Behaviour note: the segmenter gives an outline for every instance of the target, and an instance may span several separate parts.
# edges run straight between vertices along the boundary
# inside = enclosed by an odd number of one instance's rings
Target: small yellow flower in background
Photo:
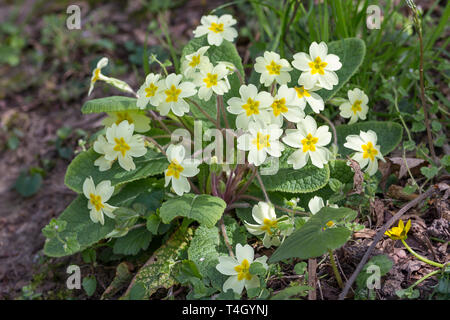
[[[118,125],[123,121],[127,120],[129,124],[134,124],[134,131],[137,132],[142,133],[146,132],[150,130],[150,118],[143,113],[138,111],[121,111],[119,112],[109,112],[107,118],[103,119],[102,124],[107,127],[111,127],[114,123]]]
[[[95,223],[100,222],[103,226],[104,222],[104,214],[113,219],[116,217],[113,212],[117,207],[112,206],[106,203],[111,197],[114,192],[114,187],[111,186],[111,181],[107,180],[100,182],[96,187],[91,176],[90,178],[86,178],[83,184],[83,193],[88,200],[89,198],[88,207],[90,210],[90,216],[91,220]]]
[[[193,32],[195,38],[197,38],[207,34],[207,40],[210,45],[220,46],[224,39],[231,42],[236,38],[238,34],[236,30],[232,26],[238,22],[230,15],[226,14],[219,17],[214,15],[203,16],[201,19],[201,25],[196,28]]]
[[[340,115],[344,118],[350,118],[349,124],[355,123],[358,119],[365,120],[369,109],[367,104],[369,100],[367,95],[361,90],[357,88],[353,90],[349,90],[347,94],[349,99],[350,100],[346,101],[339,106],[340,111]]]
[[[370,175],[374,175],[378,169],[378,159],[385,161],[380,151],[380,146],[376,144],[377,142],[377,134],[371,130],[366,131],[368,132],[360,131],[360,135],[350,135],[346,137],[346,143],[344,143],[344,147],[357,151],[352,157],[353,160],[357,161],[362,169],[367,166],[365,171]]]
[[[291,77],[289,73],[292,69],[289,62],[285,59],[281,59],[279,54],[272,52],[265,51],[263,57],[257,57],[255,60],[256,62],[254,66],[255,71],[261,74],[260,81],[263,84],[268,87],[275,81],[281,85],[285,85],[291,81]]]
[[[91,79],[90,83],[90,87],[88,92],[88,96],[90,95],[94,87],[95,82],[98,80],[102,80],[106,77],[101,74],[101,69],[105,67],[108,63],[108,58],[104,57],[98,61],[98,62],[95,69],[93,70]]]
[[[392,240],[404,240],[407,238],[407,234],[410,229],[411,225],[411,220],[408,220],[406,227],[404,224],[402,220],[399,220],[398,226],[390,229],[385,232],[385,235],[389,236]]]
[[[259,287],[260,284],[258,276],[252,275],[249,271],[250,265],[254,262],[260,262],[267,271],[268,267],[266,262],[268,257],[264,256],[254,259],[254,251],[252,247],[246,243],[245,247],[238,243],[236,246],[236,258],[228,256],[223,256],[219,257],[219,264],[215,267],[220,273],[231,276],[224,282],[223,291],[226,292],[231,288],[236,294],[241,294],[244,288],[249,289]]]

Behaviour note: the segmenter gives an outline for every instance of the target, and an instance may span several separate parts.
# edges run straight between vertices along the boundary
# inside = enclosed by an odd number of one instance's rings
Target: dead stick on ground
[[[317,276],[316,271],[317,267],[317,263],[316,259],[308,259],[308,286],[312,287],[313,289],[309,291],[308,296],[308,300],[316,300],[316,290]]]
[[[339,294],[338,300],[343,300],[346,296],[356,278],[366,263],[379,240],[382,238],[385,233],[396,221],[400,219],[402,215],[415,206],[420,203],[433,194],[437,187],[438,186],[431,186],[427,191],[405,205],[379,230],[374,239],[371,245],[365,254],[350,278],[346,283],[344,288],[340,295]]]

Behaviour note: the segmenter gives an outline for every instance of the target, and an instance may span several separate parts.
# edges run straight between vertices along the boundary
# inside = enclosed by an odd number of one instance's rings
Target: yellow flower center
[[[406,239],[407,238],[407,234],[411,226],[411,220],[408,220],[406,227],[404,224],[402,220],[400,220],[397,227],[394,227],[389,230],[385,231],[385,235],[388,235],[391,239],[396,240]]]
[[[316,149],[315,145],[318,141],[319,140],[317,137],[313,137],[309,132],[308,135],[307,134],[306,138],[302,139],[301,142],[303,145],[303,152],[305,153],[308,151],[312,151],[312,152],[316,151]]]
[[[379,153],[378,152],[373,146],[372,142],[369,141],[366,145],[362,145],[361,147],[363,150],[363,159],[370,158],[371,161],[374,161],[375,156]]]
[[[274,101],[271,106],[273,110],[274,115],[277,117],[281,114],[279,113],[284,113],[288,111],[288,109],[286,106],[286,99],[284,98],[280,98],[282,99],[274,100]]]
[[[243,109],[247,111],[246,112],[247,117],[248,117],[254,114],[259,114],[259,106],[260,102],[252,99],[250,98],[248,98],[247,103],[243,105],[242,106]]]
[[[277,225],[277,220],[273,220],[266,218],[263,221],[263,226],[261,226],[261,230],[265,231],[266,232],[270,235],[272,234],[271,228],[275,228]]]
[[[356,100],[353,104],[351,108],[354,114],[355,114],[360,111],[362,110],[361,103],[362,105],[362,101],[360,100]]]
[[[95,207],[96,211],[100,211],[105,206],[102,203],[102,201],[101,196],[97,195],[91,193],[90,196],[90,203]]]
[[[252,276],[249,271],[250,265],[247,259],[244,259],[241,264],[235,267],[234,268],[235,271],[238,272],[238,280],[241,281],[245,279],[247,280],[251,280],[252,278]]]
[[[333,226],[334,226],[334,222],[330,220],[330,222],[329,220],[326,224],[328,228],[329,226],[329,228]]]
[[[266,69],[267,69],[270,75],[279,75],[280,73],[281,65],[277,64],[272,60],[270,64],[268,65],[266,65]]]
[[[126,152],[132,148],[125,142],[125,141],[123,137],[119,138],[121,139],[115,138],[114,139],[114,140],[116,144],[114,148],[113,149],[114,151],[118,151],[121,152],[122,156],[125,157]]]
[[[206,77],[202,81],[206,83],[206,87],[209,88],[213,86],[216,86],[217,84],[218,75],[216,74],[214,74],[208,73]]]
[[[269,142],[270,135],[263,135],[262,133],[258,132],[256,138],[252,140],[252,144],[256,145],[258,151],[264,148],[266,148],[270,147],[270,143]]]
[[[102,71],[98,68],[96,68],[94,72],[94,77],[92,79],[92,83],[97,82],[95,81],[99,80],[100,71]]]
[[[158,86],[156,86],[152,83],[145,89],[146,95],[146,97],[153,97],[156,93],[158,89]]]
[[[314,74],[318,73],[322,75],[324,75],[324,69],[327,65],[327,63],[322,61],[320,57],[317,57],[316,59],[308,64],[311,69],[311,74]]]
[[[176,102],[178,101],[178,97],[179,95],[182,91],[181,89],[177,89],[173,84],[169,90],[165,90],[165,94],[167,95],[166,102]]]
[[[223,23],[217,24],[213,22],[209,28],[207,28],[215,33],[220,33],[224,31],[224,27]]]
[[[168,167],[168,169],[166,173],[166,176],[173,176],[177,179],[179,179],[180,175],[181,172],[185,170],[184,169],[176,160],[172,160]]]
[[[117,118],[116,122],[115,122],[118,126],[122,121],[127,120],[129,124],[132,124],[134,122],[132,118],[130,117],[129,113],[125,112],[117,112],[116,114]]]
[[[295,91],[296,90],[298,98],[309,97],[311,96],[309,92],[303,87],[305,86],[300,86],[302,87],[294,87]]]
[[[190,61],[189,66],[193,68],[200,64],[200,54],[196,56],[193,56],[191,62]]]

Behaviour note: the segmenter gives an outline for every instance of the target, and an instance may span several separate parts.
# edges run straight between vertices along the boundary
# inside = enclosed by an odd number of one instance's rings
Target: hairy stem
[[[404,239],[401,239],[402,242],[406,249],[418,259],[426,263],[436,267],[443,268],[444,266],[444,265],[433,261],[426,258],[418,254],[408,245]]]

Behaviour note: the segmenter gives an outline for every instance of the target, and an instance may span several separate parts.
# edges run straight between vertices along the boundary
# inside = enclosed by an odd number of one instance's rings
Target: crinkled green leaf
[[[109,170],[100,172],[98,167],[94,165],[95,160],[101,156],[92,149],[89,150],[81,153],[72,161],[67,170],[65,178],[65,184],[71,189],[78,193],[82,193],[83,185],[85,179],[91,176],[93,179],[96,185],[102,181],[107,180],[111,181],[112,186],[118,186],[122,184],[160,174],[167,168],[168,162],[165,156],[150,149],[147,152],[144,156],[132,159],[136,166],[136,170],[128,171],[124,170],[116,161]]]
[[[140,110],[136,104],[137,100],[138,99],[124,96],[111,96],[97,99],[93,99],[86,102],[81,109],[82,113],[87,114],[91,113],[114,112],[128,110]]]
[[[114,245],[113,250],[114,254],[132,255],[136,255],[139,251],[147,249],[149,245],[152,238],[152,234],[144,227],[132,230],[124,236],[117,239]]]
[[[302,259],[306,259],[320,256],[330,250],[336,249],[344,245],[351,235],[351,230],[338,224],[332,227],[327,227],[327,222],[332,221],[336,223],[342,220],[351,221],[356,217],[356,212],[348,208],[337,208],[323,207],[319,212],[314,215],[299,229],[290,235],[274,253],[269,260],[270,264],[284,259],[296,257]]]
[[[200,195],[188,194],[184,194],[183,196],[168,200],[161,206],[160,215],[163,223],[168,223],[176,217],[181,216],[196,220],[201,224],[211,227],[220,219],[226,207],[226,203],[220,198],[204,194]]]
[[[371,130],[377,133],[377,144],[380,145],[381,152],[384,156],[394,150],[401,141],[403,130],[402,126],[394,122],[384,121],[366,121],[362,122],[358,122],[351,125],[341,125],[336,127],[339,149],[339,153],[343,156],[349,155],[356,151],[354,151],[343,146],[346,142],[346,137],[349,135],[359,135],[361,131],[366,131]]]
[[[192,237],[192,229],[188,229],[186,230],[181,228],[174,232],[174,233],[165,244],[155,251],[152,257],[151,262],[140,269],[136,275],[135,282],[128,297],[124,296],[123,298],[135,299],[137,296],[132,295],[134,288],[139,288],[139,299],[145,299],[149,297],[160,288],[169,288],[178,282],[175,280],[174,267],[179,259],[180,261],[181,254],[187,247]]]
[[[115,226],[115,221],[105,215],[105,224],[95,223],[91,221],[88,207],[87,209],[88,199],[83,195],[79,195],[61,214],[57,220],[57,223],[64,220],[67,224],[63,232],[59,233],[60,237],[63,239],[71,233],[75,233],[77,237],[80,246],[79,250],[83,250],[92,245],[105,238],[105,236],[113,230]],[[150,197],[152,193],[152,186],[154,182],[149,179],[134,182],[127,185],[117,194],[112,197],[108,202],[111,206],[130,206],[141,197]],[[51,238],[46,240],[44,248],[44,253],[49,256],[54,257],[59,257],[67,255],[61,242],[56,238]]]
[[[210,61],[215,65],[221,61],[227,61],[233,63],[242,76],[244,75],[244,71],[241,59],[234,44],[225,40],[224,40],[220,46],[210,46],[205,55],[209,57]],[[192,39],[183,49],[182,54],[183,57],[189,54],[196,52],[199,48],[209,45],[206,36]],[[206,102],[195,96],[190,98],[200,105],[213,119],[216,119],[217,112],[216,111],[216,100],[214,95]],[[232,97],[239,96],[240,81],[237,75],[235,74],[228,77],[229,83],[230,81],[231,90],[224,94],[224,106],[226,107],[226,101]],[[196,118],[207,121],[207,119],[192,103],[190,109]],[[227,117],[230,124],[234,124],[235,116],[227,112]]]
[[[348,38],[327,43],[328,49],[328,54],[333,54],[338,55],[342,64],[342,68],[336,72],[340,82],[330,90],[322,89],[316,92],[324,99],[322,100],[327,101],[332,98],[355,73],[363,62],[366,50],[365,44],[363,40],[355,38]],[[289,86],[297,86],[301,71],[294,69],[291,73],[292,80]]]

